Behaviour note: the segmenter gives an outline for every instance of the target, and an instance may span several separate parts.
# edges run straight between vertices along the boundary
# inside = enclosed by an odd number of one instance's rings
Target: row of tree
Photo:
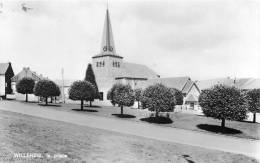
[[[23,78],[17,82],[16,87],[17,92],[20,93],[25,94],[26,96],[26,100],[24,101],[28,102],[28,94],[32,94],[33,92],[36,96],[43,97],[45,100],[47,106],[48,103],[48,98],[51,97],[55,97],[60,95],[60,90],[58,85],[52,81],[50,80],[40,80],[39,82],[35,83],[35,82],[32,78],[26,77]]]
[[[134,100],[138,102],[138,107],[139,109],[139,104],[140,102],[143,109],[149,108],[147,109],[155,112],[155,116],[158,117],[160,112],[164,112],[173,111],[176,104],[177,105],[182,105],[183,101],[183,97],[180,91],[176,90],[178,89],[169,88],[161,84],[156,84],[148,87],[144,90],[140,89],[137,89],[133,90],[130,85],[116,84],[114,84],[112,88],[108,91],[107,97],[108,101],[109,99],[113,105],[118,105],[121,109],[121,114],[123,114],[123,107],[126,106],[131,106],[134,104]]]

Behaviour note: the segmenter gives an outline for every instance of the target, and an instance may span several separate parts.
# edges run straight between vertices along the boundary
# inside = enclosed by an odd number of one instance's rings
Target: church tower
[[[92,57],[92,65],[95,75],[97,83],[98,86],[102,96],[103,93],[103,99],[106,100],[107,98],[107,92],[112,86],[115,82],[115,77],[121,74],[122,70],[123,62],[123,57],[118,55],[116,52],[116,50],[113,37],[112,28],[109,14],[109,10],[107,8],[106,13],[104,26],[101,45],[100,49],[100,53]]]

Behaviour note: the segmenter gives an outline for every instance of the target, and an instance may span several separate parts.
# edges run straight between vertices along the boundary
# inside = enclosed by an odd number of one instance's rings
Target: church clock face
[[[104,52],[108,51],[112,52],[113,51],[113,47],[111,46],[104,46],[103,49]]]

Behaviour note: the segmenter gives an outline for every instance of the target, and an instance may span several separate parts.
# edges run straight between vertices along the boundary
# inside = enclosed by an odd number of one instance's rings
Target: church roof
[[[0,75],[5,75],[7,70],[8,70],[9,64],[10,63],[0,63]]]
[[[91,58],[95,58],[107,56],[113,56],[119,58],[124,58],[116,54],[116,51],[114,41],[112,29],[111,22],[109,14],[109,10],[107,8],[106,13],[104,25],[102,39],[101,45],[100,54],[94,56]]]
[[[127,62],[123,62],[123,63],[120,74],[117,75],[116,79],[125,78],[129,78],[134,79],[132,78],[144,79],[157,78],[158,76],[154,71],[145,65],[132,63]]]

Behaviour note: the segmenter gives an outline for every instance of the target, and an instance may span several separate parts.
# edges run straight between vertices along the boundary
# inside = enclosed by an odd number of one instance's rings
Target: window
[[[120,67],[120,63],[118,62],[113,61],[113,67]]]
[[[104,67],[105,66],[105,62],[103,61],[101,62],[96,62],[96,67]]]

